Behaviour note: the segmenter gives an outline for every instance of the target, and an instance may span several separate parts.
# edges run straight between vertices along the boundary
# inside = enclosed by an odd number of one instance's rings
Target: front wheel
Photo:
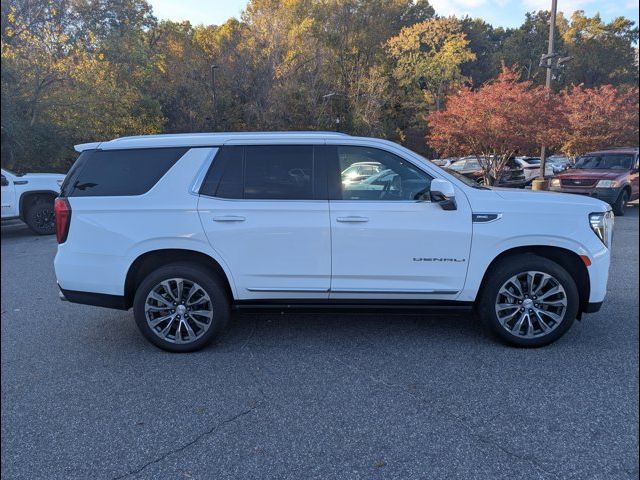
[[[579,306],[579,294],[573,278],[563,267],[548,259],[531,254],[507,258],[492,270],[479,299],[478,310],[481,318],[493,333],[506,343],[521,347],[540,347],[550,344],[562,336],[571,326],[578,312]]]
[[[624,216],[625,212],[626,205],[629,200],[629,194],[627,190],[623,190],[619,195],[616,201],[613,205],[613,211],[616,216]]]
[[[136,324],[143,335],[152,343],[162,349],[173,352],[190,352],[198,350],[210,343],[226,324],[230,315],[230,302],[221,281],[211,272],[195,264],[183,263],[176,263],[159,268],[148,275],[137,288],[133,305]]]

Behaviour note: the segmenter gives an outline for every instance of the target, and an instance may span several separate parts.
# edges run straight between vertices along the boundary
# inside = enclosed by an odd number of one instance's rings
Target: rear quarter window
[[[143,194],[149,191],[168,170],[190,149],[186,148],[163,148],[161,149],[101,150],[92,150],[83,152],[71,169],[61,189],[61,196],[78,197],[107,196],[134,196]]]

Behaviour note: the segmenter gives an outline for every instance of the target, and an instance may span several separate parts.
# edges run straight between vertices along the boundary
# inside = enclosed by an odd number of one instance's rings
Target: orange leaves
[[[516,151],[526,153],[535,151],[542,141],[555,137],[555,131],[560,127],[557,104],[554,98],[548,99],[544,88],[534,86],[529,82],[519,82],[517,73],[505,68],[497,79],[484,85],[478,90],[464,89],[450,96],[444,111],[434,113],[429,117],[430,133],[428,139],[430,144],[445,155],[481,154],[503,156]]]
[[[518,150],[520,154],[535,154],[543,142],[553,149],[559,149],[568,155],[575,156],[594,149],[624,145],[638,145],[638,89],[629,87],[617,89],[609,85],[588,89],[578,86],[570,88],[559,94],[549,94],[544,88],[535,86],[530,82],[518,82],[518,74],[508,69],[504,69],[497,80],[486,84],[476,91],[468,89],[462,90],[449,97],[445,110],[430,115],[428,142],[443,155],[457,155],[478,154],[502,156]]]

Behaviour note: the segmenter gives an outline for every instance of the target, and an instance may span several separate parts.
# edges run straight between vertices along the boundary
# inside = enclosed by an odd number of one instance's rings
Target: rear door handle
[[[213,217],[213,221],[220,222],[240,222],[245,221],[245,217],[241,216],[231,215],[228,215],[224,216],[217,216]]]
[[[343,223],[362,223],[367,222],[370,220],[366,217],[358,216],[348,216],[346,217],[337,217],[337,221]]]

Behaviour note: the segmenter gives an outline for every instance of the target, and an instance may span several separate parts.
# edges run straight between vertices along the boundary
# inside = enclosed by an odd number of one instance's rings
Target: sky
[[[495,26],[512,27],[519,26],[524,21],[524,16],[527,11],[546,10],[550,9],[551,0],[429,0],[439,15],[450,15],[478,17]],[[248,0],[149,0],[157,18],[177,21],[188,20],[193,24],[222,24],[231,16],[239,17]],[[567,17],[575,10],[583,10],[590,16],[599,12],[605,21],[620,16],[624,16],[633,20],[638,24],[638,0],[558,0],[558,10],[564,12]]]

